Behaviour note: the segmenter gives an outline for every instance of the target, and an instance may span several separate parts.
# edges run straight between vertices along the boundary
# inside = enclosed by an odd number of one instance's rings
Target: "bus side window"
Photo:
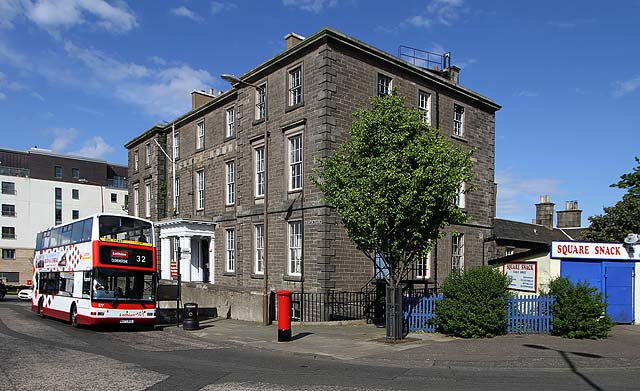
[[[72,234],[72,239],[71,239],[73,243],[77,243],[82,242],[82,236],[84,225],[84,220],[73,223]]]
[[[43,234],[43,239],[42,248],[49,248],[50,246],[50,237],[51,231],[45,231]]]
[[[58,228],[52,229],[50,235],[50,247],[56,247],[60,245],[60,236],[61,230],[59,226]]]
[[[82,241],[90,241],[92,237],[92,230],[93,220],[91,219],[86,219],[84,223],[82,237]]]
[[[84,298],[88,298],[90,297],[91,283],[91,271],[85,271],[83,274],[83,278],[82,297]]]

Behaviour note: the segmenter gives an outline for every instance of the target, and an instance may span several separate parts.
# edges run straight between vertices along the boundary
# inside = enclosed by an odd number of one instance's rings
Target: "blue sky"
[[[461,68],[461,84],[491,98],[503,106],[496,118],[496,181],[498,185],[497,216],[527,222],[535,216],[534,205],[542,194],[549,194],[557,209],[564,209],[564,201],[577,200],[583,212],[583,221],[620,199],[622,192],[608,187],[624,173],[632,171],[637,153],[638,115],[640,108],[640,54],[637,41],[640,36],[640,0],[563,2],[542,0],[534,2],[511,1],[429,0],[425,1],[305,0],[239,1],[0,0],[0,115],[2,119],[0,147],[24,150],[35,145],[61,152],[101,158],[126,165],[125,143],[156,123],[176,117],[190,108],[190,92],[195,89],[229,89],[229,85],[218,77],[223,73],[242,74],[284,49],[284,36],[291,31],[307,37],[326,25],[396,55],[399,44],[437,52],[452,51],[452,62]]]

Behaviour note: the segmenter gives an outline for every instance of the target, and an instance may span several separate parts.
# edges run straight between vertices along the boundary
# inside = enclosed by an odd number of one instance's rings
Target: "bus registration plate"
[[[134,320],[132,319],[122,319],[118,322],[121,324],[133,324],[134,322]]]

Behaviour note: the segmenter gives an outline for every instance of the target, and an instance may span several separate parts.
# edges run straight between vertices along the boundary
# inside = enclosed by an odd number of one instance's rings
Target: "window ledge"
[[[255,126],[260,124],[264,122],[265,120],[265,118],[261,118],[263,119],[256,119],[258,120],[254,119],[252,122],[252,126]]]
[[[300,188],[298,189],[288,190],[288,194],[292,194],[301,193],[303,189],[304,188]]]
[[[236,272],[224,272],[223,275],[224,276],[234,277],[236,276]]]
[[[262,279],[260,280],[264,279],[264,274],[259,274],[251,273],[250,277],[253,279]]]
[[[303,101],[299,103],[294,105],[287,105],[287,107],[285,109],[285,113],[287,113],[295,110],[299,108],[304,106],[304,101]]]
[[[227,142],[233,140],[237,139],[236,138],[236,134],[234,132],[234,135],[230,136],[226,136],[223,140],[223,142]]]
[[[463,136],[456,135],[452,134],[451,137],[454,139],[467,143],[469,142],[468,139]]]
[[[298,276],[284,275],[283,278],[284,281],[297,282],[303,282],[303,280],[302,276]]]

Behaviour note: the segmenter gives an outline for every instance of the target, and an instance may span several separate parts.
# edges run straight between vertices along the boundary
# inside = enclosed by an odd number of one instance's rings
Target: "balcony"
[[[449,52],[442,54],[435,53],[422,50],[402,45],[398,49],[398,57],[407,62],[425,69],[437,71],[442,71],[449,68],[451,65],[451,53]]]
[[[20,168],[10,167],[4,166],[0,166],[0,175],[14,176],[21,177],[29,177],[30,173],[30,169]]]
[[[107,179],[107,187],[119,189],[128,189],[128,181],[125,179]]]

